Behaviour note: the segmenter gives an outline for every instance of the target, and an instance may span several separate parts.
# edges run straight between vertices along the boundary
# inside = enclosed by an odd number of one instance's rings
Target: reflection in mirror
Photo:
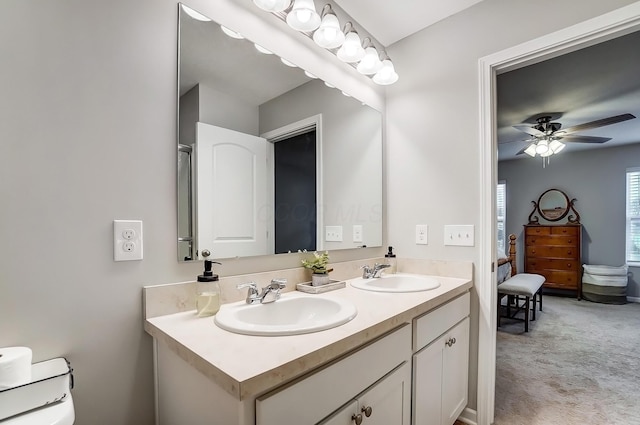
[[[556,189],[550,189],[543,193],[540,197],[538,202],[539,212],[544,219],[551,221],[556,221],[562,219],[567,214],[569,207],[569,200],[564,193]]]
[[[299,68],[288,66],[276,56],[248,40],[226,35],[218,23],[191,18],[181,4],[179,22],[178,189],[178,252],[180,260],[198,259],[200,250],[209,249],[216,258],[242,257],[290,252],[355,248],[362,246],[382,246],[382,118],[379,112],[327,85]]]

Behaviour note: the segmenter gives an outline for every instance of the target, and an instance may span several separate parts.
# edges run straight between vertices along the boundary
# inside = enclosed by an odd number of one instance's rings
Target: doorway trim
[[[315,129],[316,133],[316,200],[316,251],[324,250],[324,240],[323,236],[324,222],[323,207],[324,203],[323,190],[323,156],[322,114],[317,114],[267,132],[259,135],[267,140],[268,144],[267,149],[267,164],[268,170],[274,170],[274,149],[273,144],[281,140]],[[275,190],[273,174],[268,184],[269,196],[273,202]],[[269,228],[269,235],[274,235],[274,223],[272,222]],[[270,236],[269,242],[275,249],[275,239]],[[271,202],[275,207],[275,203]]]
[[[489,425],[494,421],[495,398],[497,316],[496,310],[496,273],[492,271],[492,266],[496,261],[496,193],[497,175],[496,78],[498,74],[533,64],[640,30],[640,1],[569,27],[479,59],[479,98],[480,188],[480,222],[479,237],[482,242],[478,270],[479,281],[476,286],[479,301],[477,414],[476,419],[478,425]]]

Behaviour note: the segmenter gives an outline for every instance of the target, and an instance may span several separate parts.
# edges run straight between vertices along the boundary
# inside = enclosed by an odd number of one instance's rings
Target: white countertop
[[[157,340],[159,344],[164,344],[199,371],[240,400],[257,395],[302,375],[413,319],[469,290],[473,284],[470,279],[430,276],[440,282],[440,287],[430,291],[406,293],[383,293],[360,290],[352,287],[348,280],[345,288],[321,294],[307,294],[296,292],[301,296],[349,299],[357,307],[358,313],[354,319],[343,325],[316,333],[288,336],[249,336],[232,333],[219,328],[212,317],[198,318],[194,310],[146,319],[145,330]],[[224,304],[222,308],[236,304]]]

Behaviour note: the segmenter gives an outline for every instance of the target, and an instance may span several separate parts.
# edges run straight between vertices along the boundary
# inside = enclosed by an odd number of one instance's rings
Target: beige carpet
[[[523,333],[524,323],[504,319],[497,335],[497,353],[495,425],[581,425],[585,424],[604,425],[640,425],[640,304],[608,305],[544,295],[543,310],[530,325],[529,333]]]

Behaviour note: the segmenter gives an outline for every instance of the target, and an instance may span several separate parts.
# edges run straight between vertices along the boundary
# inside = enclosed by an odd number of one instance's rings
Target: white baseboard
[[[477,411],[469,408],[467,406],[467,409],[466,407],[458,418],[458,420],[465,423],[465,424],[472,425],[477,425]]]
[[[627,301],[633,303],[640,303],[640,297],[631,297],[627,296]]]

